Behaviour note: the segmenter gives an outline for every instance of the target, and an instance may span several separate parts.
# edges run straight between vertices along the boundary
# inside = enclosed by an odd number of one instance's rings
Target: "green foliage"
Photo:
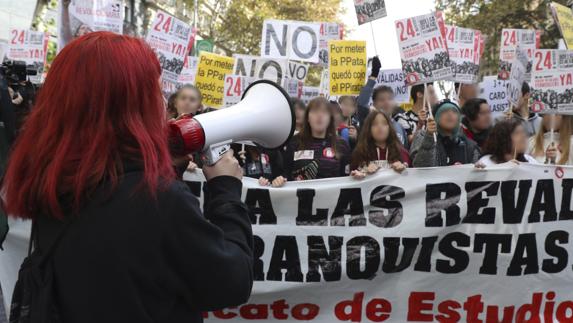
[[[499,51],[501,35],[501,30],[505,28],[534,29],[542,31],[541,48],[556,48],[558,41],[561,36],[558,29],[553,20],[549,6],[552,1],[567,5],[567,0],[466,0],[436,0],[437,9],[444,11],[447,23],[462,27],[478,29],[486,36],[486,47],[482,61],[481,73],[485,75],[495,75],[498,69]]]

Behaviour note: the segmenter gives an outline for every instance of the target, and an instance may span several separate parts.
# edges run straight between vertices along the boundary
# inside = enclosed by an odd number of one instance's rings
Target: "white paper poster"
[[[286,59],[304,62],[315,63],[319,63],[319,52],[321,23],[278,20],[265,20],[263,24],[261,47],[261,56],[267,58],[273,58]]]
[[[500,60],[498,76],[500,79],[505,80],[509,79],[511,71],[511,65],[516,56],[518,48],[526,52],[529,62],[526,67],[526,78],[529,79],[531,74],[531,61],[534,50],[539,48],[539,40],[540,34],[534,30],[518,29],[502,29],[502,33],[500,49]]]
[[[487,76],[483,78],[483,81],[479,85],[479,97],[488,101],[494,120],[501,116],[506,112],[509,111],[509,102],[507,94],[507,90],[506,81],[502,80],[499,80],[497,76]]]
[[[190,84],[195,84],[195,78],[197,73],[197,69],[198,63],[199,62],[198,57],[192,56],[188,56],[184,63],[182,70],[178,77],[178,81],[179,85]]]
[[[410,100],[410,95],[405,80],[405,76],[401,69],[393,69],[391,70],[381,70],[377,79],[375,87],[381,86],[383,85],[392,88],[394,94],[394,98],[395,102],[399,104],[404,103],[408,103]]]
[[[452,81],[461,83],[470,84],[477,83],[479,75],[480,59],[480,55],[481,33],[477,30],[448,25],[445,26],[446,34],[446,41],[453,75],[451,79]]]
[[[38,84],[43,82],[44,65],[46,61],[47,49],[49,37],[47,33],[36,31],[21,29],[12,29],[10,32],[10,36],[8,48],[6,56],[8,60],[19,61],[24,61],[28,67],[33,69],[36,71],[36,75],[29,76],[29,80],[33,83]]]
[[[354,4],[358,22],[359,25],[361,25],[378,19],[387,16],[385,0],[354,0]]]
[[[533,112],[544,113],[573,114],[573,51],[569,50],[535,50],[533,57],[532,79],[531,83],[532,91],[531,97],[533,102],[531,108]]]

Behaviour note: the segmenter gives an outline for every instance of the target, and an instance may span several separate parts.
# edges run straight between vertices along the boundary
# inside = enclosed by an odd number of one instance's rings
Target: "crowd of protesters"
[[[375,86],[381,67],[379,59],[374,56],[370,76],[358,96],[343,96],[331,101],[321,97],[314,98],[307,105],[299,99],[293,99],[296,121],[296,133],[282,150],[264,150],[251,146],[237,145],[233,147],[242,166],[245,176],[258,179],[261,185],[279,187],[287,182],[348,176],[361,179],[382,169],[392,169],[399,173],[409,167],[434,167],[473,164],[479,169],[504,162],[567,165],[573,165],[573,158],[570,154],[571,137],[573,133],[573,119],[568,116],[545,115],[541,116],[530,112],[529,106],[530,86],[524,82],[522,89],[522,97],[516,106],[504,116],[494,120],[487,100],[478,98],[478,87],[474,84],[454,84],[458,100],[445,100],[439,101],[432,84],[421,84],[411,87],[410,94],[413,105],[410,110],[404,111],[395,103],[392,88],[385,86]],[[169,99],[169,110],[173,118],[202,113],[201,96],[198,90],[191,86],[184,86]],[[191,157],[188,170],[194,170],[199,166]]]

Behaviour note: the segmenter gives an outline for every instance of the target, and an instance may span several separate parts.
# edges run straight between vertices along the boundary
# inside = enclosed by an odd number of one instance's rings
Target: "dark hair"
[[[480,110],[482,104],[487,104],[487,100],[479,98],[473,98],[469,100],[462,106],[462,112],[465,117],[470,121],[475,121],[477,118],[479,114]]]
[[[376,151],[376,144],[371,132],[372,125],[378,115],[382,115],[385,119],[389,127],[389,132],[386,144],[388,152],[388,162],[403,161],[400,153],[401,143],[392,124],[392,120],[384,112],[377,110],[373,110],[365,119],[360,132],[355,149],[354,149],[351,160],[351,169],[357,169],[360,167],[367,166],[369,162],[377,160]]]
[[[339,157],[336,149],[337,137],[336,128],[334,120],[334,112],[330,102],[322,97],[316,97],[310,101],[305,111],[303,128],[301,130],[299,134],[299,149],[302,150],[306,148],[312,140],[312,130],[308,121],[309,112],[321,106],[325,106],[330,114],[330,119],[329,124],[327,128],[326,135],[326,139],[330,141],[331,146],[335,153],[336,158]]]
[[[392,95],[394,95],[394,92],[391,87],[383,85],[381,86],[379,86],[374,89],[372,95],[372,100],[375,101],[379,94],[388,93]]]
[[[195,91],[199,98],[199,101],[202,101],[202,95],[199,89],[193,85],[189,84],[185,84],[179,88],[174,93],[169,96],[168,101],[167,110],[169,114],[175,118],[178,117],[178,113],[176,108],[175,106],[175,102],[177,98],[184,90],[188,89],[194,91]]]
[[[357,103],[356,98],[353,96],[346,95],[344,96],[340,96],[338,100],[338,103],[342,103],[342,102],[347,100],[351,100],[353,105],[356,105]]]
[[[461,83],[459,82],[455,82],[454,85],[455,90],[458,91],[460,87]]]
[[[524,95],[529,94],[531,90],[529,84],[527,82],[523,82],[521,90],[523,96]]]
[[[417,101],[417,94],[420,93],[424,94],[424,84],[418,84],[413,86],[412,85],[410,92],[410,96],[413,102],[416,103]]]
[[[299,109],[306,110],[306,106],[304,102],[301,99],[297,98],[291,98],[292,103],[294,108],[297,109],[297,108]]]
[[[484,155],[492,155],[492,160],[498,163],[506,162],[505,157],[506,154],[513,154],[514,150],[513,144],[510,136],[521,123],[518,121],[510,119],[511,120],[504,120],[497,123],[493,128],[489,134],[489,136],[484,145],[483,152]],[[516,159],[520,161],[526,161],[523,154],[517,154]]]

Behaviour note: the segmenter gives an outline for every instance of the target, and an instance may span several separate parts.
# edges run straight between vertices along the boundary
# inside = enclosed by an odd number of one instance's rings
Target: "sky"
[[[356,17],[353,0],[343,0],[342,4],[346,11],[343,17],[343,21],[350,31],[345,38],[351,40],[363,40],[367,41],[367,47],[368,57],[374,56],[377,53],[381,60],[383,69],[388,69],[401,68],[401,63],[400,56],[394,24],[396,20],[429,13],[435,9],[434,0],[385,0],[388,16],[372,22],[372,29],[369,23],[359,26]],[[375,51],[372,32],[374,32],[376,47]]]

